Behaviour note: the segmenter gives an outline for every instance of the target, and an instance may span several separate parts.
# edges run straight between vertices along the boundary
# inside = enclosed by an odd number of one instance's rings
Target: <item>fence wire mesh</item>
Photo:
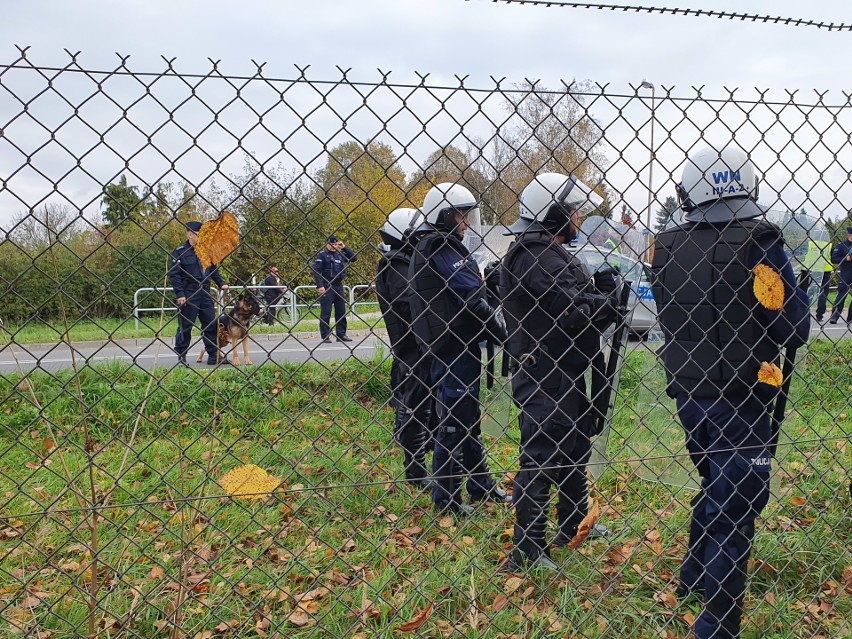
[[[108,70],[89,68],[73,53],[62,67],[35,63],[24,49],[0,68],[0,290],[3,343],[0,352],[0,606],[4,637],[365,637],[397,635],[519,637],[686,637],[731,586],[707,550],[708,574],[688,590],[715,592],[704,606],[699,592],[676,594],[691,533],[690,502],[711,501],[726,517],[738,498],[742,521],[712,520],[707,533],[722,556],[755,518],[753,547],[729,572],[747,571],[743,636],[848,637],[852,615],[852,553],[850,549],[850,334],[843,308],[851,277],[846,271],[852,109],[849,96],[730,90],[721,95],[642,84],[624,89],[574,82],[548,88],[536,82],[394,81],[386,71],[368,82],[341,68],[335,79],[311,77],[306,67],[288,78],[226,73],[217,60],[203,73],[180,72],[172,59],[155,71],[133,70],[127,57]],[[657,317],[662,269],[651,266],[665,227],[681,219],[675,188],[687,157],[706,144],[732,141],[749,154],[761,173],[760,192],[812,313],[808,343],[799,348],[767,495],[739,484],[765,475],[766,442],[755,433],[770,422],[763,408],[740,440],[727,431],[688,449],[675,402],[669,395],[659,349],[678,332]],[[533,178],[549,171],[574,176],[594,191],[575,242],[557,251],[572,274],[614,270],[627,287],[625,312],[614,322],[561,323],[568,305],[537,315],[565,280],[544,281],[535,261],[511,271],[506,227],[518,221],[518,198]],[[420,235],[414,252],[437,277],[410,284],[400,298],[376,298],[391,271],[385,224],[392,210],[422,207],[431,189],[442,182],[465,187],[479,205],[480,225],[467,215],[465,274],[443,279]],[[172,254],[188,238],[186,222],[213,220],[226,209],[238,220],[240,243],[217,270],[231,289],[193,292],[190,254]],[[499,342],[499,316],[535,336],[501,376],[503,350],[484,347],[483,329]],[[414,334],[424,317],[395,315],[403,298],[413,311],[454,301],[430,349]],[[228,346],[201,339],[205,313],[231,312]],[[475,309],[470,291],[499,259],[504,286]],[[190,348],[185,366],[177,358],[175,336],[192,307],[201,319],[177,349]],[[570,289],[594,308],[606,275]],[[519,560],[535,558],[544,538],[557,571],[539,570]],[[546,477],[561,487],[556,516],[548,516]],[[564,354],[537,348],[553,336],[568,341]],[[704,486],[690,456],[717,469]],[[753,346],[734,333],[739,355],[764,352]],[[603,432],[588,440],[582,410]],[[726,465],[751,457],[751,468],[738,475]],[[714,290],[727,274],[721,266],[707,288]],[[581,341],[604,358],[583,359]]]

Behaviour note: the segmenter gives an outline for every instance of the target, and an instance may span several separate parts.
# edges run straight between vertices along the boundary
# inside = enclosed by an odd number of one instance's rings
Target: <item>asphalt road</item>
[[[351,333],[353,341],[349,343],[322,344],[317,337],[304,334],[297,336],[283,334],[261,335],[250,341],[249,354],[254,364],[261,364],[269,360],[281,362],[327,361],[355,357],[366,360],[372,358],[380,349],[389,354],[389,349],[384,334]],[[97,342],[81,342],[73,344],[73,353],[78,367],[88,364],[116,362],[134,363],[138,366],[148,369],[155,367],[174,367],[178,361],[172,349],[172,340],[162,341],[140,339]],[[67,344],[23,344],[7,345],[0,349],[0,373],[16,371],[19,367],[26,372],[37,367],[47,371],[56,371],[72,367],[72,351]],[[834,340],[852,337],[852,333],[845,323],[818,325],[814,323],[812,337],[822,337]],[[191,349],[189,359],[191,366],[206,369],[212,368],[204,363],[198,365],[195,361],[201,348],[200,338]]]
[[[363,359],[371,359],[379,349],[389,352],[383,336],[366,333],[359,335],[352,333],[353,341],[348,343],[337,342],[322,344],[317,336],[262,335],[249,342],[249,355],[254,365],[261,364],[271,360],[277,362],[294,362],[338,360],[354,356]],[[78,367],[88,364],[119,362],[133,363],[147,369],[158,367],[171,368],[177,364],[177,358],[172,347],[172,341],[159,341],[147,339],[95,342],[81,342],[73,344],[73,355]],[[55,371],[72,367],[72,351],[67,344],[28,344],[7,346],[0,350],[0,373],[15,371],[20,367],[24,372],[37,367],[47,371]],[[202,348],[200,339],[191,347],[188,359],[191,366],[208,370],[214,367],[206,365],[206,352],[201,364],[195,362]],[[241,345],[239,351],[241,361],[243,354]]]

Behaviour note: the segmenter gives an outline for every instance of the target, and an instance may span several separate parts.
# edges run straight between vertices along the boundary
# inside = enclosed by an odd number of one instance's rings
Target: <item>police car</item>
[[[631,282],[631,291],[628,304],[631,311],[628,322],[631,332],[643,335],[652,329],[657,323],[657,310],[651,288],[651,271],[649,265],[607,248],[590,244],[583,244],[576,246],[565,246],[582,261],[589,271],[593,273],[607,265],[619,272],[626,280]]]

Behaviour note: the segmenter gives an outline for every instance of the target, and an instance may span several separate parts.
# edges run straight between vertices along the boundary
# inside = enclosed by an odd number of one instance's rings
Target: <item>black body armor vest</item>
[[[423,234],[419,239],[415,237],[415,246],[409,268],[409,300],[414,334],[422,350],[440,351],[452,341],[467,344],[480,338],[483,328],[483,322],[468,311],[463,300],[451,290],[448,283],[435,269],[430,259],[442,246],[449,245],[462,256],[469,256],[469,251],[455,235],[436,232]],[[483,286],[473,295],[485,298],[485,291]]]
[[[573,310],[569,305],[578,301],[554,291],[552,299],[537,299],[529,291],[524,279],[539,276],[536,269],[531,269],[529,263],[522,265],[519,257],[523,254],[535,259],[523,262],[537,263],[544,269],[546,264],[550,270],[567,269],[573,274],[578,290],[592,288],[591,280],[585,268],[578,258],[554,243],[549,236],[523,234],[509,247],[501,269],[500,290],[509,339],[506,349],[516,361],[526,354],[542,348],[562,370],[580,373],[587,368],[591,359],[601,348],[601,332],[588,321],[574,326],[566,326],[566,312]]]
[[[411,329],[411,315],[408,290],[408,275],[411,259],[411,249],[391,250],[381,256],[378,264],[376,282],[376,292],[393,352],[398,357],[410,353],[416,353],[416,342]]]
[[[669,396],[686,393],[696,398],[710,398],[725,395],[746,396],[758,384],[757,375],[761,362],[775,362],[781,350],[769,337],[754,312],[759,303],[753,292],[754,275],[749,267],[748,254],[760,238],[780,239],[780,229],[765,220],[742,220],[720,225],[704,223],[688,223],[657,234],[653,263],[653,292],[661,325],[667,337],[661,353],[667,376]]]

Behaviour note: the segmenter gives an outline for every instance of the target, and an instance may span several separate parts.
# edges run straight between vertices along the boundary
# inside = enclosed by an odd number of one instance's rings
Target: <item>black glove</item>
[[[486,323],[486,330],[488,334],[488,339],[495,344],[505,344],[508,339],[508,333],[505,324],[500,316],[495,311],[491,316]]]
[[[610,267],[605,267],[594,273],[593,278],[596,289],[601,293],[605,295],[609,295],[613,293],[617,290],[616,271]]]
[[[591,322],[600,329],[603,330],[613,323],[614,323],[618,316],[618,305],[616,301],[612,296],[606,295],[590,295],[585,297],[591,308]]]

